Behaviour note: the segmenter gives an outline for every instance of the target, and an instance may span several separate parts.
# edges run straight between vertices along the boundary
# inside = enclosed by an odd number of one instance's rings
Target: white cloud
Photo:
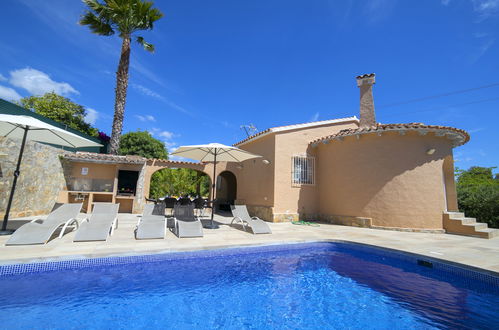
[[[310,119],[309,121],[312,122],[314,122],[318,120],[319,116],[319,112],[316,112]]]
[[[161,95],[142,85],[133,83],[131,85],[132,89],[133,88],[141,93],[141,94],[152,97],[157,99],[164,100],[164,99]]]
[[[168,140],[174,137],[174,134],[172,132],[166,131],[162,131],[156,134],[158,135],[158,136]]]
[[[151,115],[135,115],[136,118],[143,122],[149,121],[154,122],[156,121],[155,117]]]
[[[130,86],[141,93],[142,94],[150,97],[155,98],[161,101],[170,107],[176,110],[192,116],[191,112],[184,108],[169,100],[161,95],[142,85],[133,83]]]
[[[478,128],[469,130],[468,129],[468,133],[475,133],[485,130],[485,128],[481,127]]]
[[[14,89],[0,85],[0,98],[10,101],[17,101],[22,98]]]
[[[484,16],[489,16],[499,12],[499,0],[472,0],[474,11]]]
[[[22,88],[34,95],[42,95],[48,92],[54,92],[60,95],[79,94],[71,85],[65,82],[57,82],[51,79],[49,75],[41,71],[27,67],[27,68],[11,71],[10,72],[10,77],[9,82],[14,86]]]
[[[175,138],[173,137],[180,136],[170,131],[164,131],[158,128],[153,128],[147,131],[151,132],[149,133],[158,139],[162,140],[164,143],[169,153],[173,152],[177,147],[177,143],[171,139]]]
[[[390,16],[394,8],[397,3],[396,0],[372,0],[366,2],[363,9],[363,13],[367,18],[368,22],[375,23],[380,21]]]
[[[99,117],[99,112],[91,108],[87,108],[86,111],[85,122],[90,123],[88,124],[94,125],[96,121]]]
[[[8,79],[0,73],[0,81],[5,81]]]

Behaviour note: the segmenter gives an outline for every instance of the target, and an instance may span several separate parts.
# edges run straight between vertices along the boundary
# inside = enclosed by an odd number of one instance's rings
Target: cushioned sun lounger
[[[231,224],[235,222],[240,222],[243,226],[245,232],[248,225],[252,230],[254,234],[270,234],[272,233],[270,228],[266,222],[257,217],[250,217],[247,210],[246,205],[231,205],[232,213],[234,217]]]
[[[138,220],[136,231],[136,239],[164,239],[166,231],[165,203],[159,203],[157,204],[147,204],[145,205],[142,217]]]
[[[202,237],[203,235],[202,223],[198,218],[194,216],[194,204],[186,205],[180,205],[176,204],[174,208],[174,215],[175,223],[173,231],[179,238],[188,237]]]
[[[6,243],[6,245],[18,245],[45,244],[49,240],[57,229],[62,226],[62,227],[59,237],[63,236],[67,227],[70,226],[78,227],[78,223],[76,219],[82,207],[82,203],[74,203],[70,204],[63,204],[56,208],[49,214],[45,220],[36,219],[22,226],[14,232],[10,238]]]
[[[80,227],[76,233],[73,242],[89,241],[106,241],[109,236],[114,232],[114,230],[118,225],[117,219],[119,204],[107,203],[99,203],[94,205],[92,215],[80,224]]]

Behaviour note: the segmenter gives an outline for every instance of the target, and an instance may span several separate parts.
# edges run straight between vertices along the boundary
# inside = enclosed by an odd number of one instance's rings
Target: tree
[[[167,195],[174,196],[178,196],[189,195],[193,196],[197,195],[202,196],[208,196],[210,192],[210,179],[206,174],[190,169],[179,168],[181,169],[163,169],[156,172],[151,176],[150,193],[150,198],[156,198],[163,197]]]
[[[456,169],[457,179],[457,189],[459,209],[465,212],[467,216],[474,217],[480,221],[485,222],[492,227],[499,228],[499,179],[497,174],[494,179],[493,171],[494,167],[472,167],[467,170],[462,170]]]
[[[79,22],[82,25],[88,25],[91,31],[96,34],[106,36],[110,36],[117,33],[122,40],[121,53],[116,76],[115,101],[115,106],[110,146],[110,154],[116,154],[118,152],[124,117],[128,80],[129,63],[131,47],[131,37],[136,31],[143,30],[152,30],[154,22],[160,19],[163,15],[158,9],[152,8],[153,2],[138,0],[104,0],[103,4],[96,0],[83,0],[88,8],[82,16]],[[154,52],[154,46],[146,42],[143,37],[137,36],[136,41],[144,47],[147,51]]]
[[[73,102],[69,99],[52,92],[44,94],[43,96],[31,96],[20,99],[18,103],[19,105],[36,113],[42,115],[55,121],[66,125],[71,128],[92,136],[98,136],[98,130],[94,128],[88,123],[85,122],[86,111],[83,106]]]
[[[129,132],[121,136],[120,148],[119,149],[119,154],[124,155],[136,155],[148,158],[168,159],[168,153],[166,148],[163,142],[152,137],[150,133],[146,131],[139,131],[135,132]]]

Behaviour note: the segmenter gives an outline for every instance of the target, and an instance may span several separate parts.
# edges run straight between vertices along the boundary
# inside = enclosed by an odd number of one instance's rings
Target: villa
[[[269,128],[234,144],[234,146],[263,157],[236,163],[221,162],[217,167],[217,188],[216,197],[219,204],[246,204],[251,214],[271,222],[281,222],[304,219],[361,227],[410,231],[449,232],[487,238],[495,237],[499,232],[467,218],[458,211],[454,177],[453,148],[466,143],[470,137],[466,131],[452,127],[428,125],[420,123],[398,124],[381,124],[376,122],[373,97],[374,73],[356,77],[360,92],[360,120],[355,116],[344,118]],[[213,164],[143,158],[136,156],[118,156],[88,152],[68,152],[31,142],[25,161],[28,174],[24,175],[24,192],[13,207],[13,216],[37,215],[48,212],[53,202],[83,202],[85,211],[94,202],[120,202],[120,213],[141,213],[148,195],[152,173],[164,168],[188,168],[205,173],[213,180]],[[4,143],[1,151],[8,151],[10,144]],[[45,170],[41,173],[36,166],[44,166]],[[8,187],[3,181],[0,190]]]
[[[467,328],[490,327],[497,319],[497,313],[483,310],[483,306],[496,306],[499,295],[498,239],[483,240],[474,237],[494,238],[499,232],[458,212],[454,179],[453,148],[469,141],[468,133],[457,128],[420,124],[381,124],[376,122],[372,91],[375,75],[357,76],[360,93],[360,118],[352,117],[270,128],[234,144],[238,148],[262,156],[238,163],[218,162],[215,175],[212,163],[151,159],[135,156],[119,156],[87,151],[74,152],[30,141],[26,143],[20,179],[11,212],[14,234],[0,236],[0,287],[3,293],[0,304],[12,316],[4,322],[6,328],[35,327],[40,324],[103,328],[115,327],[240,328],[278,328],[277,324],[292,328],[356,327],[405,328],[433,326]],[[198,227],[200,234],[179,230],[182,213],[178,204],[173,216],[165,215],[165,204],[146,205],[152,174],[164,168],[188,168],[208,175],[216,184],[215,199],[220,210],[232,204],[246,204],[250,214],[268,221],[252,220],[269,229],[263,232],[234,223],[231,214],[219,212],[215,216],[218,226],[207,226],[207,217],[200,217],[189,223]],[[20,141],[2,138],[0,142],[0,213],[4,212]],[[32,228],[56,228],[64,215],[69,219],[61,230],[46,237],[22,236]],[[1,100],[0,110],[22,114],[25,110]],[[199,313],[210,306],[217,306],[217,313]],[[50,213],[43,222],[33,222],[37,215]],[[297,219],[315,220],[311,223],[289,223]],[[66,203],[50,212],[55,202]],[[60,314],[67,316],[61,324]]]

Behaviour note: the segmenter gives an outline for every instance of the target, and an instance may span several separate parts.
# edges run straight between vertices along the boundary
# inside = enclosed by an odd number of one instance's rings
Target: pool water
[[[431,264],[418,264],[415,258],[373,248],[344,243],[309,243],[264,247],[231,249],[189,253],[164,254],[150,259],[142,258],[123,264],[92,266],[0,276],[0,293],[1,328],[6,329],[78,329],[89,328],[110,329],[131,328],[222,329],[402,329],[463,328],[483,329],[499,327],[499,281],[485,282],[477,278],[458,276],[452,271],[430,268]]]

